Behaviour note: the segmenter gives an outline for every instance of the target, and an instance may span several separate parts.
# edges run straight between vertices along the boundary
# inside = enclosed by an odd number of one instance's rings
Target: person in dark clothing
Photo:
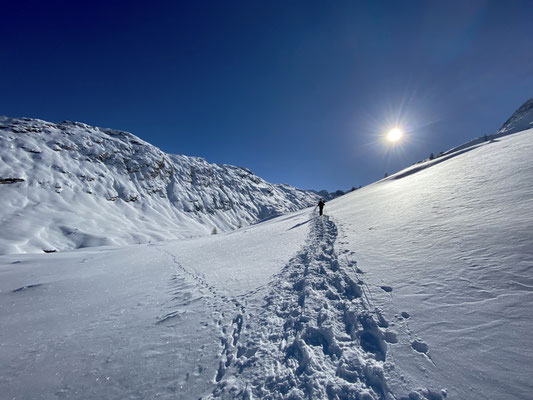
[[[323,212],[323,210],[325,203],[323,199],[321,199],[318,204],[319,210],[319,215],[322,216]]]

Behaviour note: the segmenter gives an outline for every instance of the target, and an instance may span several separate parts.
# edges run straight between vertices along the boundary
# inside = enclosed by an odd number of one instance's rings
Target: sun
[[[389,142],[393,142],[391,143],[397,142],[402,138],[403,134],[402,130],[398,128],[393,128],[387,133],[386,138]]]

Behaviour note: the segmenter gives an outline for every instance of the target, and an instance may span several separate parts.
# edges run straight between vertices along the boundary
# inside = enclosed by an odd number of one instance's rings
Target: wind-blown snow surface
[[[52,123],[29,118],[13,119],[1,117],[0,125],[0,254],[69,250],[76,248],[106,245],[140,243],[175,238],[185,238],[210,234],[215,227],[220,233],[309,206],[318,201],[318,195],[309,191],[302,191],[287,185],[268,183],[244,168],[227,165],[210,164],[201,158],[167,154],[130,133],[109,129],[99,128],[76,122]]]
[[[0,386],[6,398],[29,399],[73,398],[86,399],[158,398],[413,399],[527,399],[533,392],[530,369],[533,360],[531,309],[533,305],[533,169],[529,157],[533,150],[533,130],[490,141],[423,169],[400,174],[329,202],[321,219],[309,209],[232,232],[194,239],[153,244],[88,249],[52,254],[7,255],[0,257]]]
[[[533,169],[530,158],[533,153],[533,129],[490,142],[443,162],[399,179],[393,179],[364,188],[353,195],[341,198],[330,205],[328,211],[341,227],[341,249],[353,251],[377,304],[383,309],[385,318],[394,323],[399,342],[394,349],[394,358],[399,366],[422,385],[432,384],[438,387],[447,387],[451,398],[464,399],[531,399],[533,388],[530,368],[533,364],[532,314],[533,298]],[[409,347],[421,354],[413,363]],[[429,355],[435,365],[427,365],[424,354]]]

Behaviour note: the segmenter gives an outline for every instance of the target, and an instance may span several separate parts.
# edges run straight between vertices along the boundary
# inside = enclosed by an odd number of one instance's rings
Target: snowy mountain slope
[[[53,254],[24,254],[0,256],[0,343],[0,385],[8,398],[30,399],[69,398],[267,398],[456,399],[525,399],[533,392],[527,365],[533,365],[530,311],[533,301],[533,192],[530,184],[533,172],[527,157],[533,148],[532,130],[495,140],[428,168],[396,179],[384,180],[327,203],[323,219],[308,209],[236,231],[193,239],[120,247],[105,247]]]
[[[512,115],[502,126],[498,132],[498,134],[508,134],[528,129],[533,128],[533,98],[527,101],[516,110]]]
[[[204,159],[177,155],[169,155],[129,133],[108,129],[98,128],[75,122],[56,124],[28,118],[12,119],[3,117],[0,121],[0,219],[2,227],[0,231],[0,254],[62,250],[100,245],[139,243],[172,238],[182,238],[210,234],[212,230],[225,231],[306,207],[319,200],[315,193],[296,189],[287,185],[274,185],[266,182],[245,168],[207,163]]]
[[[331,218],[312,219],[309,242],[273,281],[261,311],[248,317],[242,313],[247,329],[235,326],[233,332],[238,332],[237,345],[228,345],[218,370],[219,381],[212,397],[272,398],[282,393],[285,398],[383,398],[528,399],[533,391],[528,369],[522,366],[533,364],[530,312],[533,300],[533,190],[530,184],[533,174],[527,155],[533,150],[533,130],[485,143],[432,164],[433,168],[399,172],[393,179],[385,180],[328,203],[327,212]]]
[[[528,160],[533,148],[533,129],[484,143],[436,163],[428,162],[432,167],[400,171],[397,175],[328,202],[322,219],[310,208],[230,232],[196,238],[137,245],[101,247],[54,254],[17,254],[0,256],[0,386],[6,398],[31,399],[74,398],[78,399],[211,398],[279,398],[286,399],[337,398],[418,400],[423,399],[528,399],[533,391],[529,367],[533,365],[531,308],[533,304],[533,168]]]
[[[339,227],[339,250],[352,252],[372,292],[375,303],[397,334],[398,343],[393,346],[395,362],[420,386],[431,385],[448,388],[449,399],[530,399],[533,388],[529,366],[533,365],[533,350],[531,311],[533,304],[533,172],[529,157],[533,151],[533,129],[494,140],[434,166],[411,174],[400,171],[395,179],[385,180],[329,203],[327,212]],[[412,358],[413,350],[419,354],[416,363]]]
[[[419,162],[404,170],[395,178],[402,177],[426,168],[432,165],[437,164],[445,160],[471,150],[489,141],[511,134],[532,128],[533,126],[533,99],[530,99],[521,106],[513,114],[502,126],[497,132],[489,135],[486,134],[454,147],[446,151],[440,153],[437,157],[432,160],[426,160]]]

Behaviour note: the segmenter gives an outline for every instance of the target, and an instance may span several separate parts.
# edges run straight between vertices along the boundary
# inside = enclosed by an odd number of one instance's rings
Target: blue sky
[[[516,108],[533,95],[533,2],[529,1],[296,1],[178,1],[152,2],[118,1],[100,2],[64,1],[29,2],[21,1],[3,5],[3,22],[0,26],[0,115],[34,117],[52,121],[72,120],[129,131],[167,152],[201,156],[212,162],[245,166],[267,180],[306,188],[335,190],[364,185],[422,159],[483,134],[494,132]],[[406,131],[405,141],[394,148],[383,143],[381,135],[396,124]]]

